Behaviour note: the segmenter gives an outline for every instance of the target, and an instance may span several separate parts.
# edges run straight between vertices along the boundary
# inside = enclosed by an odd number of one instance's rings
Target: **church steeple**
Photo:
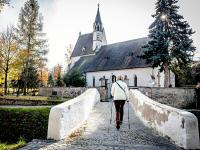
[[[101,19],[99,8],[99,4],[98,3],[98,7],[96,16],[94,24],[94,30],[99,31],[101,31],[103,28],[102,24]]]
[[[99,7],[99,3],[98,6],[97,12],[96,16],[95,21],[93,24],[93,49],[94,51],[98,51],[101,47],[102,45],[106,45],[107,43],[105,34],[103,26],[101,19]]]

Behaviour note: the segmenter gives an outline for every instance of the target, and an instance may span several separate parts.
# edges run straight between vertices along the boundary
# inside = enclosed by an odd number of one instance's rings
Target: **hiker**
[[[198,81],[195,89],[196,93],[196,103],[198,109],[200,106],[200,81]]]
[[[119,131],[120,127],[121,123],[122,125],[123,119],[123,112],[124,112],[123,108],[126,101],[128,101],[129,92],[127,84],[124,81],[123,83],[123,78],[124,77],[120,76],[116,79],[118,80],[114,83],[113,84],[111,90],[111,95],[113,96],[113,100],[115,105],[116,111],[116,127]]]

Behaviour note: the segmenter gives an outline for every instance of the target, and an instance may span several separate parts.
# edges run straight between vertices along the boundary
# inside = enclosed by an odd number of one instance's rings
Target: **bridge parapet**
[[[59,105],[53,107],[50,112],[49,118],[48,129],[48,133],[47,138],[50,139],[59,140],[63,139],[67,137],[76,129],[81,126],[84,121],[88,118],[88,116],[96,103],[100,101],[100,97],[99,93],[96,89],[92,88],[94,89],[89,89],[79,96],[69,101],[63,103]]]
[[[198,120],[197,119],[192,113],[178,109],[162,104],[159,103],[154,101],[137,90],[130,90],[130,101],[136,113],[139,117],[144,123],[144,124],[153,128],[159,132],[161,134],[168,137],[178,145],[186,149],[198,149],[200,148],[199,137]]]

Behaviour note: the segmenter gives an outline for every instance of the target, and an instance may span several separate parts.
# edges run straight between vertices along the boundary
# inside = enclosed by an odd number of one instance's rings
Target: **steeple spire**
[[[106,45],[107,43],[105,34],[103,26],[101,19],[99,7],[99,3],[98,6],[98,7],[96,16],[95,21],[93,25],[93,50],[97,52],[101,47],[102,45]]]
[[[97,23],[102,24],[101,19],[99,8],[100,4],[98,2],[98,7],[96,16],[95,21],[96,24],[99,24]]]

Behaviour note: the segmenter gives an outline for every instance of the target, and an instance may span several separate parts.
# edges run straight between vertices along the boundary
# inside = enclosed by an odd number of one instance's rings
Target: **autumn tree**
[[[154,67],[160,67],[160,71],[164,71],[164,86],[167,87],[171,84],[170,81],[170,68],[173,63],[177,64],[184,67],[192,61],[195,48],[193,45],[193,41],[191,37],[194,32],[193,31],[187,21],[185,21],[183,17],[178,13],[179,7],[177,4],[179,0],[157,0],[156,5],[156,14],[152,15],[155,19],[149,28],[149,38],[150,40],[146,46],[144,46],[144,53],[141,57],[147,61],[147,63],[152,63]]]
[[[56,86],[60,87],[64,86],[64,83],[61,76],[61,72],[60,74],[59,72],[58,77],[56,81]]]
[[[34,66],[37,69],[40,63],[46,60],[45,57],[47,53],[47,47],[46,42],[48,41],[44,39],[44,35],[46,35],[42,32],[43,28],[43,24],[42,21],[43,17],[42,16],[39,12],[39,5],[37,0],[28,0],[22,8],[20,14],[19,13],[18,25],[16,29],[17,33],[17,38],[20,45],[23,50],[26,50],[27,55],[24,59],[23,69],[24,71],[23,79],[24,83],[24,95],[26,95],[27,86],[28,82],[28,78],[29,74],[28,71],[30,67],[30,66]]]
[[[14,72],[15,70],[15,68],[14,67],[17,60],[17,56],[19,52],[19,47],[17,43],[16,43],[14,31],[14,27],[12,26],[6,28],[8,29],[5,32],[1,33],[0,38],[0,68],[4,74],[4,92],[5,96],[7,93],[8,83],[8,79],[10,71]]]

